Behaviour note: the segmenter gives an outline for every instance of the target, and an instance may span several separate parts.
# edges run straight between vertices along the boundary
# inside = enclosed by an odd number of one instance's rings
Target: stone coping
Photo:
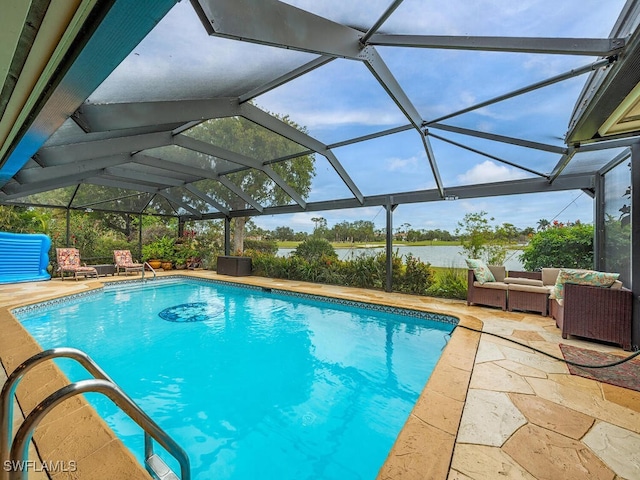
[[[378,475],[379,479],[447,478],[481,333],[456,328],[398,437]],[[52,479],[75,479],[88,478],[97,480],[119,478],[135,479],[140,478],[148,479],[149,475],[90,405],[81,397],[74,397],[55,408],[35,431],[34,439],[43,461],[76,462],[77,472],[53,472]],[[434,305],[432,298],[403,294],[391,294],[380,291],[257,277],[226,277],[213,272],[196,270],[172,272],[166,275],[207,279],[243,286],[253,286],[320,297],[331,298],[400,309],[408,309],[449,316],[447,306],[450,301],[444,300]],[[58,292],[35,300],[10,303],[0,308],[0,359],[8,373],[23,361],[42,349],[10,312],[14,309],[47,301],[78,292]],[[50,361],[36,367],[23,378],[15,394],[23,411],[30,412],[39,401],[68,382],[64,374]],[[110,282],[133,281],[129,279],[89,280],[74,289],[84,293],[101,288]],[[474,316],[455,313],[460,325],[482,330],[482,322]]]

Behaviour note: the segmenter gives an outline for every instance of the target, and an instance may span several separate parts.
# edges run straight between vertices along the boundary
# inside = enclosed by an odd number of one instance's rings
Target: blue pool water
[[[32,309],[16,310],[16,316],[44,348],[67,346],[84,350],[164,429],[189,453],[194,479],[373,479],[379,470],[438,359],[455,320],[448,316],[447,323],[399,314],[400,309],[380,311],[345,302],[324,302],[313,298],[202,281],[165,279],[146,283],[115,286],[78,299]],[[107,399],[91,393],[86,397],[131,450],[141,459],[143,450],[142,431]],[[72,381],[88,378],[83,369],[69,360],[55,360]],[[178,471],[173,460],[161,454]]]

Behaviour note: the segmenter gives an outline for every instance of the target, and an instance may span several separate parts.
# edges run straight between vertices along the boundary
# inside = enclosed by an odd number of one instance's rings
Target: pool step
[[[178,476],[170,469],[167,465],[157,454],[154,454],[145,460],[148,469],[152,475],[159,480],[179,480]]]

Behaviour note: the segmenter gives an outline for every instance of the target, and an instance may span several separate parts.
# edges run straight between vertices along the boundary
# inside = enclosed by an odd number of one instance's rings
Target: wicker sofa
[[[540,272],[529,272],[511,271],[508,275],[504,266],[488,266],[495,278],[495,282],[480,283],[475,276],[473,268],[468,270],[467,306],[472,304],[499,307],[503,310],[518,310],[538,312],[546,317],[548,306],[549,286],[543,286]]]
[[[503,310],[507,310],[507,296],[508,286],[504,281],[506,274],[506,270],[504,266],[488,266],[496,280],[495,282],[489,282],[481,284],[476,278],[473,269],[468,269],[467,305],[479,305],[499,307]]]
[[[631,290],[622,287],[622,283],[618,282],[609,288],[572,284],[567,283],[564,287],[564,299],[560,302],[552,297],[549,301],[550,314],[555,320],[562,333],[562,338],[566,339],[570,335],[617,344],[627,351],[631,350],[632,303],[633,297]]]

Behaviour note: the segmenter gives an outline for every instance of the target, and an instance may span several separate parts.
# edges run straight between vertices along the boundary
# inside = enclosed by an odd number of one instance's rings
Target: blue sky
[[[207,37],[188,2],[183,0],[169,14],[89,100],[94,101],[125,101],[135,99],[200,98],[237,95],[277,74],[274,66],[283,61],[291,68],[315,58],[309,54]],[[429,120],[596,61],[591,57],[377,47],[379,53],[424,120]],[[510,0],[453,0],[443,1],[405,0],[379,31],[386,33],[445,35],[499,35],[520,36],[607,37],[625,1],[621,0],[514,1]],[[258,107],[288,116],[325,144],[406,124],[407,120],[361,62],[339,59],[255,99]],[[557,193],[436,202],[399,206],[394,214],[394,227],[407,223],[414,228],[454,230],[466,213],[485,211],[499,224],[507,222],[522,228],[535,225],[539,219],[593,222],[593,199],[579,191]],[[562,146],[570,115],[587,76],[581,76],[510,100],[447,120],[443,123]],[[410,131],[334,150],[335,154],[365,196],[436,187],[418,132]],[[532,177],[529,173],[432,138],[433,149],[445,187]],[[355,27],[368,28],[391,2],[377,1],[296,0],[286,2]],[[330,226],[342,221],[371,220],[381,229],[386,223],[382,207],[255,217],[255,224],[270,230],[282,224],[303,232],[313,229],[311,218],[323,216]],[[434,133],[543,173],[550,173],[560,155],[457,135],[433,129]],[[350,192],[325,159],[317,155],[317,173],[308,202],[351,197]],[[232,79],[241,74],[245,80],[241,85]]]

